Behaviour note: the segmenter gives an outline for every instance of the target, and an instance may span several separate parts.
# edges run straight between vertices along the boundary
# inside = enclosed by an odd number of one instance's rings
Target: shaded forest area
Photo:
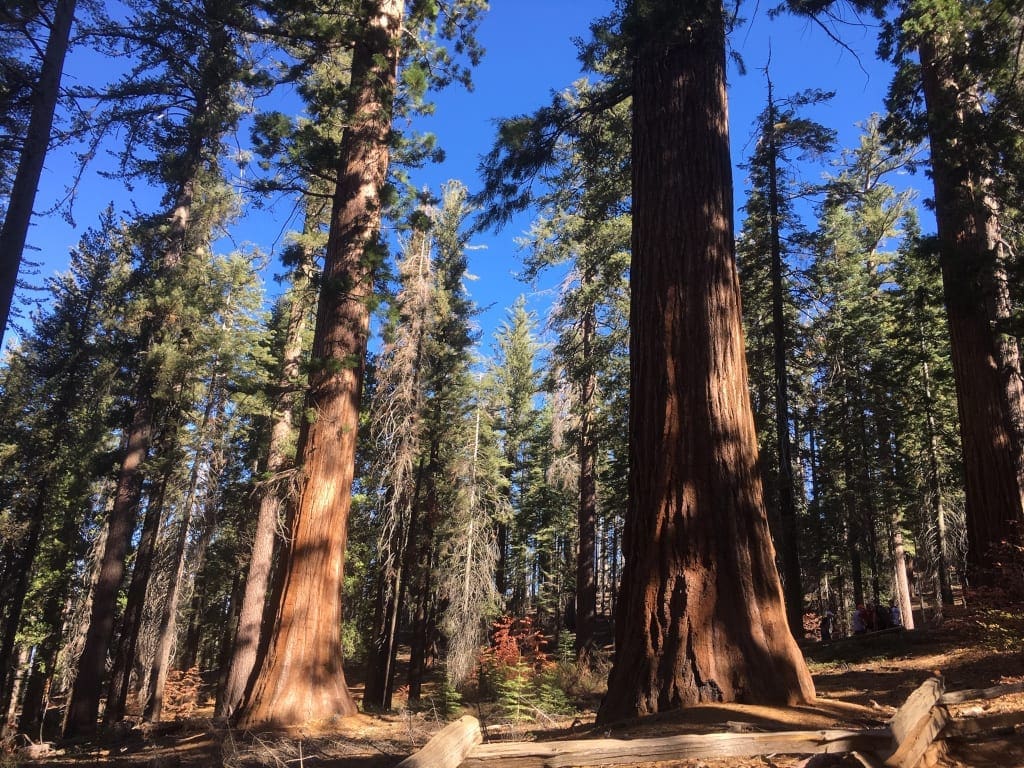
[[[790,1],[776,12],[802,14],[836,34],[842,13],[877,19],[880,54],[896,66],[885,115],[865,115],[858,146],[837,147],[835,130],[806,116],[831,93],[777,94],[769,65],[736,228],[726,89],[727,38],[735,20],[716,0],[623,0],[578,46],[585,77],[532,114],[500,119],[478,191],[455,179],[436,191],[415,189],[412,171],[440,156],[432,136],[408,128],[431,110],[430,91],[470,84],[485,0],[336,2],[298,0],[8,3],[0,18],[1,289],[9,344],[0,372],[0,701],[11,760],[193,765],[301,762],[392,766],[439,723],[472,708],[492,739],[663,735],[690,730],[884,729],[901,701],[938,668],[949,691],[1019,684],[1024,676],[1024,407],[1020,355],[1024,81],[1024,5],[1018,0]],[[106,211],[72,251],[69,271],[47,280],[48,298],[27,316],[8,321],[46,148],[74,141],[84,161],[114,141],[120,176],[160,196],[154,210]],[[560,293],[543,319],[515,301],[493,339],[480,338],[467,268],[473,235],[526,211],[535,218],[522,240],[525,283],[560,274]],[[259,251],[224,246],[242,207],[275,196],[290,198],[303,216],[280,260],[280,291],[266,294]],[[1020,725],[1021,692],[1001,689],[995,709],[1010,740],[950,749],[947,764],[1001,764]],[[69,43],[118,62],[118,77],[97,89],[60,74]],[[287,90],[298,99],[293,112],[262,110],[262,97]],[[229,174],[241,145],[252,173],[243,188]],[[935,233],[918,222],[922,204],[934,211]]]

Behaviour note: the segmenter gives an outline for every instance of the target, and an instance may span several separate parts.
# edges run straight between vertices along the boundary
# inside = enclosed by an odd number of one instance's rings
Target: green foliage
[[[535,720],[535,700],[533,686],[533,676],[529,667],[525,661],[520,660],[513,664],[503,667],[496,681],[497,700],[501,709],[502,714],[512,722],[517,724]]]
[[[461,710],[463,703],[463,698],[455,686],[446,674],[439,686],[437,695],[434,701],[436,710],[439,716],[445,720],[452,720]]]
[[[504,717],[516,724],[535,720],[538,715],[547,716],[570,713],[574,710],[566,690],[566,678],[558,662],[551,660],[544,648],[548,640],[535,626],[529,617],[518,619],[507,616],[494,623],[491,644],[484,652],[480,664],[480,691],[494,696]],[[571,639],[566,652],[571,659],[565,664],[575,666],[575,657]]]

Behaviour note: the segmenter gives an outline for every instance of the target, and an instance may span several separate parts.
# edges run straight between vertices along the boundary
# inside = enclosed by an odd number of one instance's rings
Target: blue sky
[[[550,93],[565,88],[580,76],[573,37],[586,37],[591,20],[607,13],[612,4],[606,0],[492,0],[492,7],[481,23],[479,36],[487,54],[474,75],[475,88],[470,92],[454,88],[436,95],[436,113],[423,127],[436,133],[447,157],[443,164],[414,172],[415,185],[436,188],[450,178],[460,179],[473,191],[477,186],[476,171],[480,156],[492,145],[495,119],[531,111],[549,101]],[[739,164],[750,151],[752,122],[765,103],[765,81],[761,71],[771,54],[773,78],[779,97],[811,87],[837,91],[835,101],[808,114],[839,132],[839,146],[854,146],[859,135],[855,124],[882,110],[882,102],[890,77],[889,67],[874,60],[875,27],[852,24],[837,30],[854,53],[842,49],[812,22],[787,16],[769,20],[766,7],[747,2],[740,11],[749,21],[733,33],[730,43],[748,68],[744,76],[730,65],[730,110],[734,162]],[[521,258],[514,241],[529,226],[530,217],[524,214],[498,233],[477,236],[469,270],[478,278],[469,285],[474,299],[487,310],[478,318],[484,334],[483,350],[490,349],[489,337],[519,293],[527,293],[530,306],[542,315],[551,299],[556,277],[534,287],[516,280]],[[37,215],[28,239],[38,250],[27,257],[42,264],[34,281],[66,266],[68,250],[111,200],[119,211],[130,211],[133,200],[145,211],[151,210],[159,196],[140,188],[130,193],[117,180],[101,178],[92,169],[87,175],[74,209],[76,229],[57,215]],[[281,233],[288,225],[289,206],[281,204],[246,218],[231,232],[234,242],[254,242],[267,251],[281,246]],[[69,152],[59,151],[50,155],[36,204],[37,213],[48,211],[59,200],[74,168]],[[72,52],[64,72],[70,80],[97,77],[97,61],[83,52]],[[745,182],[742,171],[736,170],[736,206],[742,205]]]
[[[494,118],[530,112],[548,102],[550,92],[564,89],[580,76],[573,37],[586,37],[591,20],[608,13],[613,4],[605,0],[492,0],[492,9],[481,25],[480,37],[488,53],[474,76],[474,92],[452,91],[438,95],[436,116],[431,127],[449,156],[444,164],[421,175],[428,183],[438,184],[449,178],[460,178],[474,189],[478,159],[492,145]],[[855,146],[859,133],[855,125],[882,109],[892,69],[874,58],[877,27],[848,24],[837,30],[852,51],[843,50],[814,23],[787,15],[769,20],[766,6],[745,3],[740,14],[749,20],[732,34],[730,43],[746,65],[746,75],[729,65],[730,114],[734,163],[741,163],[753,147],[750,137],[755,116],[764,108],[765,80],[762,72],[771,51],[772,75],[779,98],[810,87],[837,92],[832,104],[807,111],[807,115],[839,131],[839,146]],[[530,216],[524,214],[495,236],[479,236],[476,241],[487,248],[472,252],[470,270],[481,278],[470,286],[477,303],[492,307],[480,318],[485,331],[497,325],[518,294],[527,293],[530,305],[542,316],[560,277],[555,273],[535,287],[514,279],[522,260],[513,241],[529,226]],[[735,170],[736,206],[743,205],[744,174]]]

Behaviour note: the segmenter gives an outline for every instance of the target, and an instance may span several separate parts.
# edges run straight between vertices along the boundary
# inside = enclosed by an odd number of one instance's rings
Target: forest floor
[[[466,706],[465,713],[479,717],[489,740],[510,741],[597,738],[652,738],[686,733],[881,728],[917,686],[936,673],[943,675],[947,692],[1024,681],[1024,606],[997,608],[980,606],[948,608],[941,625],[918,630],[871,634],[827,643],[808,642],[804,648],[819,695],[814,705],[784,708],[735,705],[709,705],[669,712],[604,728],[593,726],[594,710],[600,691],[576,703],[581,707],[573,717],[538,717],[536,722],[515,725],[499,721],[486,706]],[[254,734],[218,727],[200,710],[191,717],[144,730],[137,728],[89,744],[40,744],[31,758],[23,749],[0,756],[0,766],[34,766],[38,768],[133,768],[140,765],[152,768],[285,768],[390,768],[421,745],[444,724],[430,710],[383,716],[360,715],[317,729],[271,734]],[[938,763],[947,768],[1024,768],[1024,742],[1018,728],[1012,736],[950,745],[950,753]],[[807,764],[807,758],[772,755],[749,758],[709,759],[658,763],[658,768],[798,768]],[[1024,693],[981,702],[970,702],[950,708],[953,717],[1016,711],[1024,724]],[[815,766],[861,765],[850,758],[836,758],[831,762],[813,762]]]

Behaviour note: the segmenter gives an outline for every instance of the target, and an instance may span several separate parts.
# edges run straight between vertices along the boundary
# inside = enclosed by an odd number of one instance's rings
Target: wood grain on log
[[[944,693],[939,701],[945,705],[957,704],[973,700],[984,700],[996,698],[1007,695],[1024,692],[1024,682],[1018,683],[999,685],[983,688],[976,688]]]
[[[418,751],[401,762],[396,768],[457,768],[473,748],[482,743],[482,735],[478,720],[471,716],[464,716],[447,726],[436,734]]]
[[[885,750],[890,738],[889,729],[867,730],[825,730],[767,733],[724,733],[701,735],[690,734],[650,739],[619,740],[604,739],[550,742],[487,744],[473,749],[462,764],[463,768],[554,768],[633,765],[639,763],[700,758],[735,757],[780,753],[789,754],[803,754]]]
[[[909,696],[907,700],[894,716],[890,724],[893,741],[893,752],[886,760],[885,765],[900,768],[914,768],[949,720],[948,711],[939,703],[944,687],[941,677],[932,677],[927,680]]]

